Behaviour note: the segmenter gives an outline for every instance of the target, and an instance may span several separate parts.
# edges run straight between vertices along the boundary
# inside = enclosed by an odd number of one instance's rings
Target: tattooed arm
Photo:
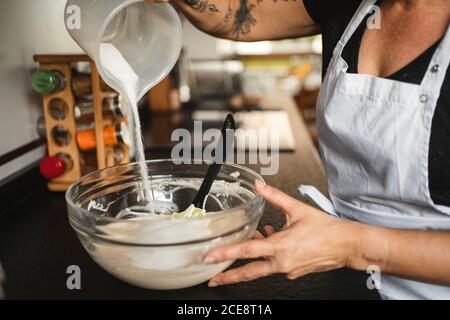
[[[319,29],[309,16],[305,8],[302,0],[175,0],[170,1],[177,6],[195,26],[205,32],[218,37],[242,41],[248,41],[271,40],[305,36],[319,33]],[[167,0],[146,0],[150,2],[170,2]]]

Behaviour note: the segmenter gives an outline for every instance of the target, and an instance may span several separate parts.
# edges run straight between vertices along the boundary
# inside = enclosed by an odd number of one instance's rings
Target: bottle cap
[[[32,85],[34,89],[38,92],[42,94],[54,92],[58,90],[61,86],[61,82],[58,76],[54,72],[47,70],[40,69],[35,72],[32,77]]]
[[[47,179],[51,180],[61,176],[65,173],[66,169],[66,165],[64,160],[61,158],[56,156],[52,156],[50,157],[45,157],[40,163],[40,171],[42,175],[43,176]]]

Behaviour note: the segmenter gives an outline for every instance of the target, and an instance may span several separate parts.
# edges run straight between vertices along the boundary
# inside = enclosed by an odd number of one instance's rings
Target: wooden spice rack
[[[43,94],[43,104],[46,127],[46,133],[48,144],[48,155],[53,156],[63,154],[70,156],[73,162],[72,168],[59,177],[48,182],[48,188],[52,191],[64,191],[75,181],[81,178],[83,170],[81,158],[81,153],[77,145],[76,139],[77,131],[77,124],[74,112],[76,101],[71,85],[73,77],[72,72],[72,63],[82,62],[86,62],[90,63],[92,86],[92,90],[94,113],[94,122],[96,141],[96,147],[97,169],[101,169],[120,164],[130,162],[129,146],[125,145],[121,145],[123,153],[123,157],[118,164],[116,160],[114,146],[107,146],[104,142],[103,129],[106,125],[111,124],[111,120],[104,119],[103,114],[103,100],[112,94],[102,90],[101,81],[98,71],[94,62],[86,55],[35,55],[34,60],[39,63],[41,69],[58,71],[64,75],[66,81],[66,85],[64,89],[55,93],[47,94]],[[56,101],[65,104],[67,111],[66,116],[62,119],[57,119],[50,113],[50,105]],[[63,145],[58,144],[54,139],[53,130],[58,127],[66,128],[68,135],[68,140],[67,144]],[[127,118],[122,120],[127,122]]]

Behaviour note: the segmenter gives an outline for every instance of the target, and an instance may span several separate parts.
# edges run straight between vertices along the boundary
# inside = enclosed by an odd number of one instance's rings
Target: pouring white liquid
[[[129,103],[133,113],[135,132],[136,155],[136,159],[139,164],[140,172],[144,194],[144,202],[149,202],[148,209],[154,215],[153,198],[151,191],[149,178],[145,156],[141,127],[137,104],[138,86],[139,78],[134,70],[116,47],[110,43],[100,43],[100,60],[103,67],[121,85],[120,92]]]
[[[101,43],[100,48],[100,60],[103,67],[120,85],[120,92],[129,103],[132,109],[135,127],[136,157],[139,167],[143,190],[144,203],[148,203],[144,208],[147,212],[139,214],[135,212],[134,214],[140,216],[155,216],[155,204],[148,173],[141,130],[141,124],[137,106],[137,102],[139,91],[139,77],[117,48],[112,43]],[[166,214],[173,214],[174,218],[182,218],[201,217],[205,215],[205,208],[196,208],[192,205],[182,212],[178,212],[174,209],[167,213],[167,209],[162,211]],[[118,217],[127,216],[129,212],[123,212],[123,215],[119,214]]]

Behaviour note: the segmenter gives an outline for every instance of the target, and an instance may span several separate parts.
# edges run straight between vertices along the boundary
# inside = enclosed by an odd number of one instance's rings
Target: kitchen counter
[[[324,273],[313,274],[291,282],[281,275],[277,275],[246,283],[210,289],[204,284],[185,289],[172,291],[154,291],[137,288],[115,279],[95,264],[82,247],[68,222],[64,195],[47,191],[43,182],[35,184],[36,174],[30,173],[27,179],[33,179],[33,183],[23,178],[24,182],[16,182],[16,190],[21,186],[37,184],[26,196],[18,197],[7,210],[0,213],[0,262],[3,267],[6,279],[4,286],[7,299],[193,299],[378,299],[378,294],[366,288],[367,274],[345,269]],[[315,185],[321,192],[326,192],[326,183],[318,155],[304,123],[298,113],[294,101],[288,98],[265,97],[263,106],[274,106],[284,109],[288,112],[293,130],[296,146],[295,152],[281,153],[279,175],[264,178],[268,183],[283,190],[294,197],[298,197],[296,189],[301,184]],[[67,275],[66,270],[70,265],[78,265],[81,270],[81,290],[68,290],[66,286]],[[260,225],[270,224],[276,227],[281,227],[285,221],[280,211],[268,206]],[[161,151],[149,153],[149,158],[168,157]],[[13,193],[2,195],[2,199],[16,197]]]

